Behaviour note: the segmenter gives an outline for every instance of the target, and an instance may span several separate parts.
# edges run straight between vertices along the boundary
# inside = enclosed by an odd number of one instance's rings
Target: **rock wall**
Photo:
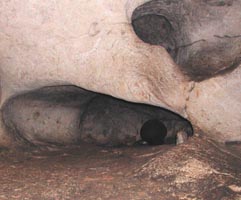
[[[139,0],[73,1],[56,1],[52,0],[34,1],[1,0],[0,5],[0,66],[1,88],[1,106],[5,105],[14,96],[46,86],[73,85],[95,92],[106,94],[132,102],[144,103],[161,107],[168,109],[190,119],[193,125],[202,130],[215,139],[223,142],[229,140],[241,140],[240,120],[241,116],[240,93],[241,77],[240,79],[241,28],[239,24],[241,17],[240,11],[241,1],[226,1],[221,5],[215,1],[209,2],[203,1],[154,1],[149,4],[144,0]],[[175,37],[183,38],[184,45],[174,58],[171,49],[165,49],[169,45],[158,46],[145,43],[137,36],[132,26],[133,12],[139,5],[143,10],[141,17],[151,14],[160,15],[167,9],[167,14],[174,13],[184,17],[182,23],[177,23],[181,30],[187,32],[174,33]],[[1,124],[0,139],[0,144],[7,144],[8,130]],[[194,42],[201,40],[207,41],[204,45]],[[174,28],[175,21],[171,19],[170,23]],[[163,10],[158,8],[164,4]],[[179,14],[175,9],[182,10]],[[198,11],[195,14],[192,8]]]

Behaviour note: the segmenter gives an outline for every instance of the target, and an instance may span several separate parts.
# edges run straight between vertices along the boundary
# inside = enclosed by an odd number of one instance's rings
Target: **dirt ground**
[[[43,149],[33,149],[30,151],[0,149],[0,200],[24,199],[47,200],[77,199],[90,200],[114,199],[119,200],[146,200],[150,199],[159,200],[241,200],[241,144],[235,144],[227,146],[216,143],[206,138],[198,136],[194,136],[185,144],[177,146],[138,146],[114,148],[106,147],[101,147],[84,144],[78,147],[68,147],[62,148],[50,147]]]

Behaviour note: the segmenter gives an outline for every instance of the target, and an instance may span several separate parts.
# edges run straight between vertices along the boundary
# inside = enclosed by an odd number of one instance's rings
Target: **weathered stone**
[[[132,17],[134,29],[139,37],[146,42],[152,44],[161,45],[166,48],[176,62],[181,68],[192,80],[199,81],[206,79],[219,74],[227,72],[237,67],[241,61],[241,26],[239,25],[241,20],[241,1],[226,0],[222,1],[217,0],[209,1],[204,0],[198,1],[192,1],[186,0],[182,1],[176,0],[157,0],[148,2],[138,7],[134,12]]]
[[[132,102],[144,103],[161,107],[168,109],[188,118],[196,129],[198,128],[221,142],[239,140],[241,136],[240,125],[240,79],[241,29],[240,25],[241,17],[241,0],[214,1],[187,1],[167,0],[148,1],[144,0],[96,1],[46,1],[30,1],[24,0],[20,2],[3,0],[0,4],[0,66],[1,88],[1,107],[8,104],[9,99],[19,94],[32,91],[47,86],[74,85],[95,92],[106,94]],[[155,29],[151,30],[160,35],[156,44],[162,44],[165,48],[144,43],[135,33],[137,23],[139,19],[150,21]],[[0,120],[0,144],[9,146],[9,131]],[[11,115],[14,120],[18,120],[13,112]],[[146,26],[141,25],[142,30],[147,31]]]
[[[56,86],[43,88],[32,92],[20,95],[9,100],[7,104],[3,106],[3,120],[10,137],[21,146],[21,142],[26,145],[77,145],[83,142],[92,143],[99,145],[111,146],[132,145],[140,139],[140,135],[141,129],[145,121],[153,119],[158,120],[164,125],[167,132],[166,143],[175,143],[177,132],[184,129],[190,137],[193,133],[191,125],[185,119],[166,110],[153,106],[148,105],[131,103],[108,96],[91,92],[72,86]]]

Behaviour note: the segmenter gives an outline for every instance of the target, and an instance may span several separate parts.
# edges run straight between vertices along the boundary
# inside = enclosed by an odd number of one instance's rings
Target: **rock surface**
[[[132,145],[140,139],[140,131],[145,121],[152,119],[156,119],[163,123],[167,131],[167,135],[165,139],[168,143],[175,143],[177,132],[183,130],[187,132],[190,137],[193,133],[191,124],[183,118],[166,110],[153,106],[148,105],[131,103],[105,95],[94,93],[72,86],[63,86],[61,87],[48,87],[18,96],[10,100],[3,108],[3,120],[12,139],[21,146],[21,142],[30,145],[50,145],[48,144],[65,145],[78,144],[82,141],[99,145],[111,146]]]
[[[99,199],[103,200],[114,199],[127,200],[125,199],[142,200],[144,199],[163,200],[169,199],[174,200],[208,200],[239,200],[241,197],[241,186],[240,167],[241,163],[240,146],[226,147],[204,138],[199,138],[195,136],[186,144],[177,146],[148,146],[121,148],[111,148],[91,146],[84,144],[78,147],[73,147],[60,150],[56,149],[41,151],[37,150],[30,152],[24,152],[18,151],[17,153],[1,150],[0,155],[0,173],[1,177],[0,182],[0,197],[3,200],[14,199],[34,199],[38,200],[59,199],[77,199],[90,200]]]
[[[179,1],[175,0],[169,1],[124,0],[114,1],[71,1],[31,1],[25,0],[18,2],[11,0],[2,0],[0,4],[0,62],[1,94],[1,108],[14,96],[46,86],[73,85],[95,92],[106,94],[132,102],[144,103],[169,109],[190,120],[195,128],[201,130],[215,139],[222,142],[236,140],[240,141],[241,133],[240,125],[241,111],[240,100],[241,80],[240,76],[241,32],[240,22],[241,18],[240,7],[241,9],[241,0],[209,1]],[[153,30],[160,31],[159,21],[164,29],[161,33],[162,38],[158,44],[164,47],[144,43],[136,34],[133,28],[135,20],[149,18],[151,13],[153,26],[158,28]],[[0,146],[8,146],[12,143],[9,133],[1,119],[0,126]],[[170,36],[164,41],[166,35]]]

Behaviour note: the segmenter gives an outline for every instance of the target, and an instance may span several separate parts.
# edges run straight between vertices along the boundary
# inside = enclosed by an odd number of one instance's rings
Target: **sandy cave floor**
[[[4,149],[0,149],[0,200],[11,199],[32,199],[39,200],[82,199],[86,200],[93,199],[97,200],[106,199],[129,200],[129,199],[138,200],[152,199],[159,200],[200,199],[215,200],[241,200],[241,148],[240,144],[226,147],[216,143],[206,138],[198,136],[194,136],[185,144],[177,146],[140,146],[113,148],[83,144],[79,147],[66,147],[61,149],[53,147],[40,150],[35,148],[31,151],[9,151]]]

